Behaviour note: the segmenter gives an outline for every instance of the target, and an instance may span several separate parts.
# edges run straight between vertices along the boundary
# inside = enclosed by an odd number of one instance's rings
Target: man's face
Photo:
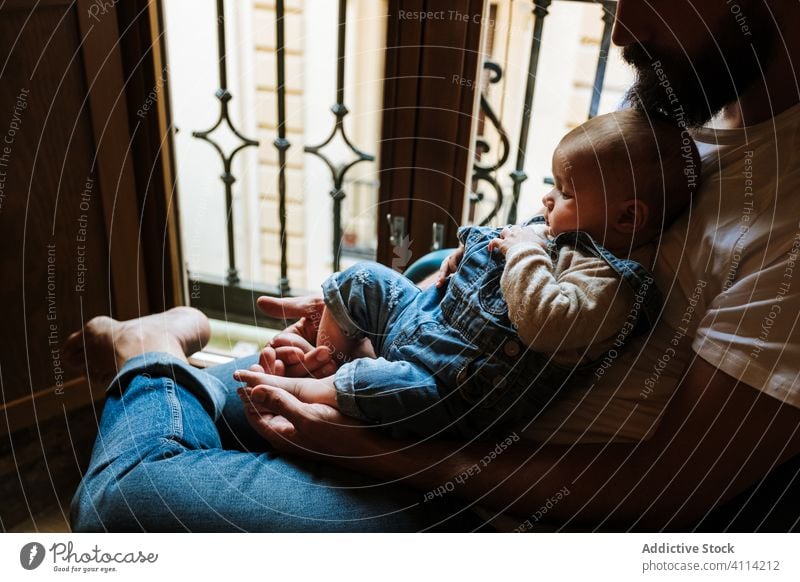
[[[623,47],[623,58],[636,68],[636,79],[627,96],[631,105],[676,119],[682,118],[689,126],[703,125],[725,106],[733,102],[754,83],[759,81],[777,43],[778,31],[763,0],[619,0],[613,36],[614,43]]]

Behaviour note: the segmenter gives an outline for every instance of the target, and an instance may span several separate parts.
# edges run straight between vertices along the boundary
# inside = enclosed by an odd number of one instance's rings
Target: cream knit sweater
[[[574,363],[591,361],[600,357],[610,348],[628,316],[634,297],[633,291],[607,262],[597,257],[585,255],[570,247],[562,247],[555,263],[543,247],[535,243],[521,243],[510,248],[506,255],[506,265],[500,282],[502,292],[508,306],[510,319],[522,340],[534,351],[551,354],[554,360],[563,363]],[[529,225],[545,238],[549,238],[546,225]]]

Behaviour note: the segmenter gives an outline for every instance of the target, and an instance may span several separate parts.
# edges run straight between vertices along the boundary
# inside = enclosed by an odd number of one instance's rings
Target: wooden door
[[[384,264],[398,266],[415,260],[431,250],[434,223],[444,227],[444,246],[456,246],[456,229],[460,225],[471,160],[471,135],[477,99],[477,83],[484,4],[483,0],[390,0],[388,24],[380,178],[379,229],[378,260]],[[389,223],[384,219],[387,214],[404,220],[408,237],[407,246],[390,243]]]
[[[180,301],[174,280],[163,273],[174,268],[177,231],[167,210],[169,137],[163,86],[152,82],[159,43],[145,40],[159,14],[147,0],[132,0],[123,7],[115,3],[65,0],[8,0],[0,5],[0,266],[4,281],[0,288],[0,477],[1,488],[0,531],[44,505],[70,494],[92,445],[98,419],[88,404],[103,397],[105,386],[94,386],[67,371],[60,353],[65,339],[93,316],[105,313],[125,320]]]

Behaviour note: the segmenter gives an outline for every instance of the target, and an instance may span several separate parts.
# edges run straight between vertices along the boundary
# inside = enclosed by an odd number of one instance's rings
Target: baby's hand
[[[439,269],[438,277],[435,283],[436,287],[441,287],[445,282],[448,276],[456,271],[459,263],[463,257],[465,250],[463,243],[459,245],[458,249],[448,256],[442,263]]]
[[[501,232],[499,238],[492,239],[489,243],[488,248],[489,252],[500,250],[504,256],[510,248],[521,243],[536,243],[546,249],[548,241],[533,228],[515,225],[505,227]]]

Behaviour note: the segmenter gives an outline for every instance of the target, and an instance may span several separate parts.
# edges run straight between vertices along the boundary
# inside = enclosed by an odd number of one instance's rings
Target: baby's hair
[[[647,229],[663,230],[682,212],[700,186],[701,162],[697,147],[686,129],[677,126],[660,117],[649,115],[642,110],[625,109],[595,117],[570,131],[562,140],[559,147],[569,149],[570,145],[589,144],[593,150],[598,164],[605,169],[617,172],[626,172],[633,177],[635,189],[628,198],[636,198],[646,202],[650,212]]]

